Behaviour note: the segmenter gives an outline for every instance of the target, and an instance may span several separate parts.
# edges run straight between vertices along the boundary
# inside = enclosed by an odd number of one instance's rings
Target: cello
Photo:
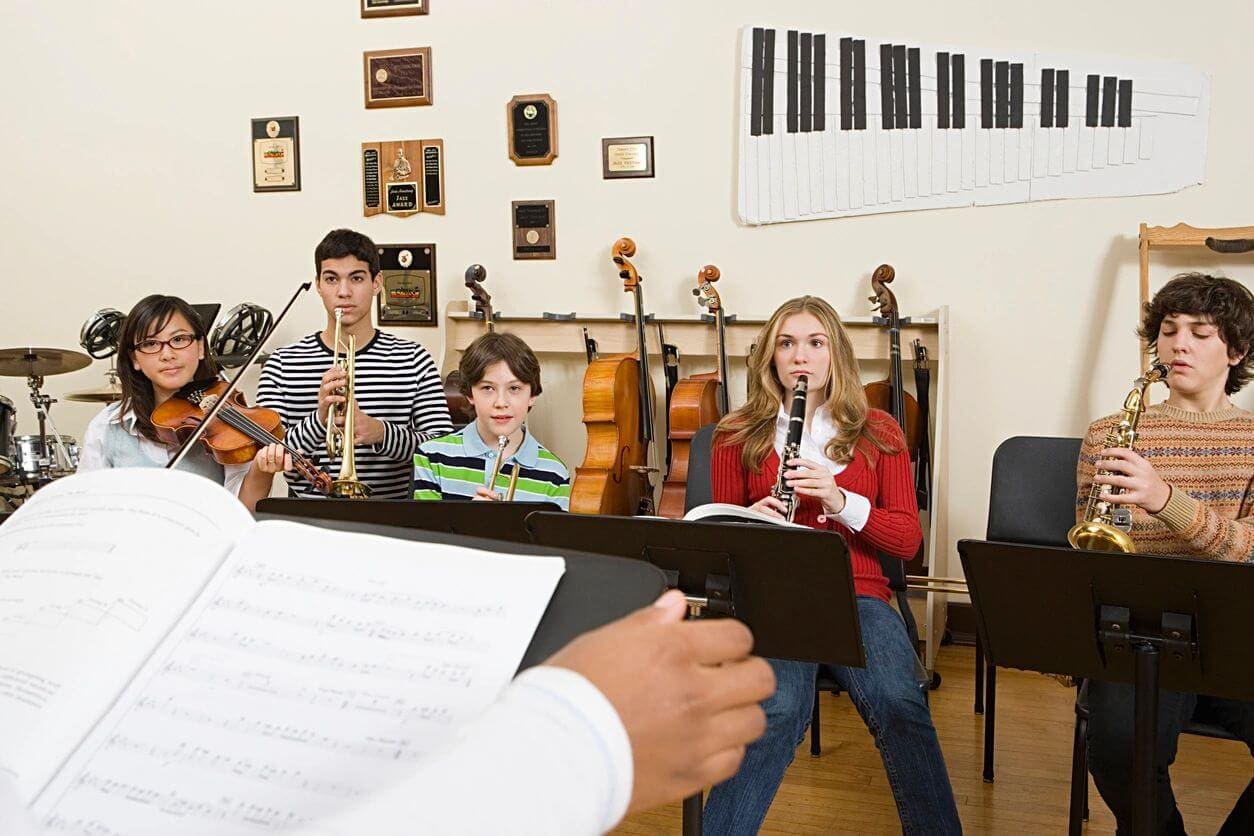
[[[444,379],[444,393],[446,402],[455,431],[460,430],[475,419],[469,397],[461,391],[461,375],[457,369],[452,369]],[[486,278],[486,270],[481,264],[472,264],[466,271],[464,277],[465,286],[471,290],[475,318],[483,317],[488,333],[493,332],[495,315],[492,307],[490,294],[483,288],[482,283]]]
[[[911,458],[916,458],[919,449],[920,435],[919,405],[915,398],[903,389],[900,338],[900,326],[910,321],[900,319],[896,297],[887,285],[895,279],[895,271],[889,264],[881,264],[873,273],[871,282],[875,295],[868,298],[881,316],[876,317],[876,322],[887,326],[890,337],[890,362],[889,379],[866,383],[864,390],[869,406],[890,413],[902,428]]]
[[[624,290],[634,296],[637,347],[634,353],[595,358],[586,368],[582,393],[583,420],[587,430],[587,444],[584,461],[575,471],[570,500],[571,513],[608,514],[624,516],[653,513],[653,487],[650,474],[656,470],[648,465],[653,436],[653,402],[646,341],[644,308],[640,276],[629,259],[637,250],[631,238],[620,238],[612,247],[613,261],[618,267]]]
[[[725,319],[720,297],[714,285],[721,275],[717,266],[707,265],[698,272],[697,287],[692,290],[699,302],[713,314],[716,330],[718,371],[690,376],[678,382],[672,392],[668,409],[668,435],[671,457],[659,504],[659,516],[681,519],[685,512],[688,471],[693,437],[701,427],[715,422],[728,412],[728,367],[725,346]]]

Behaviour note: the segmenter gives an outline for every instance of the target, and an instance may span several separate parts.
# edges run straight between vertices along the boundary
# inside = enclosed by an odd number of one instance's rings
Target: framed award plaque
[[[366,18],[418,15],[424,15],[428,13],[428,0],[360,0],[361,10],[361,17]]]
[[[421,212],[445,214],[443,139],[406,140],[362,143],[362,160],[363,212],[366,217],[381,214],[406,216]]]
[[[390,244],[378,245],[383,288],[378,298],[378,320],[380,324],[435,326],[437,322],[436,246],[433,242],[412,244]]]
[[[646,178],[654,177],[653,136],[642,136],[638,137],[602,138],[603,179]]]
[[[557,157],[556,103],[547,93],[523,96],[514,96],[507,105],[507,118],[509,155],[516,165],[548,165]]]
[[[403,49],[368,51],[363,54],[365,108],[397,107],[432,105],[431,52],[430,46]]]
[[[299,140],[298,117],[287,117],[251,119],[253,192],[299,191],[301,187],[299,156]]]
[[[513,232],[513,259],[518,260],[556,259],[554,200],[541,200],[539,201],[513,201],[511,205]]]

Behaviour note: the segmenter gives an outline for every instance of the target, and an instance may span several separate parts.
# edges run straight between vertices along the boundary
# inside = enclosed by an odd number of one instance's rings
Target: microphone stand
[[[264,338],[258,341],[226,389],[205,414],[197,428],[182,443],[178,450],[166,466],[166,470],[176,468],[196,442],[200,439],[218,412],[236,390],[241,379],[280,324],[300,294],[306,291],[312,286],[312,282],[304,282],[298,288],[276,319]]]

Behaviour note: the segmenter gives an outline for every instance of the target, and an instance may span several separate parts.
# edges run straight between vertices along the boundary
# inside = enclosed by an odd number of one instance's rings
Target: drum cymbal
[[[78,351],[52,348],[20,347],[22,348],[0,349],[0,376],[10,376],[25,377],[54,375],[74,371],[90,365],[91,359],[88,355]]]
[[[85,402],[110,403],[121,399],[121,392],[120,387],[106,385],[95,389],[69,393],[61,397],[64,401]]]

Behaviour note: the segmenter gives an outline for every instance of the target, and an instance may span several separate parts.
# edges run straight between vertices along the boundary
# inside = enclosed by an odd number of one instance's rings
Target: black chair
[[[711,424],[700,428],[693,436],[689,458],[689,470],[685,498],[685,511],[712,501],[712,491],[710,477],[712,437],[715,425]],[[908,602],[905,562],[897,558],[880,555],[880,563],[906,625],[907,633],[912,643],[917,646],[919,640],[917,625]],[[821,753],[820,742],[820,714],[817,693],[824,691],[839,693],[840,688],[830,667],[820,665],[816,683],[816,698],[812,714],[811,731],[811,754],[817,757]],[[925,691],[931,683],[925,676],[921,679],[921,686]]]
[[[987,539],[1031,544],[1067,546],[1066,533],[1075,522],[1077,493],[1075,475],[1081,438],[1012,437],[999,446],[993,458]],[[1087,737],[1089,717],[1086,684],[1081,683],[1075,706],[1076,722],[1074,733],[1068,833],[1077,836],[1088,816]],[[982,645],[977,636],[976,655],[976,712],[983,710],[985,721],[983,777],[986,782],[993,782],[996,688],[995,665],[985,663]],[[1238,739],[1220,727],[1190,720],[1183,729],[1184,733],[1229,740]]]

